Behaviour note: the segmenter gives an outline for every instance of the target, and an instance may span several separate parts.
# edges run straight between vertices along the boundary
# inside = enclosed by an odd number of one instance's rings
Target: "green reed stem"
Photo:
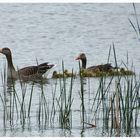
[[[55,115],[56,113],[55,104],[55,100],[56,96],[55,98],[56,94],[57,84],[57,79],[55,84],[54,91],[52,87],[52,102],[53,100],[52,104],[50,117],[50,121],[51,123],[54,122]]]
[[[111,52],[111,47],[110,45],[108,56],[107,63],[109,63]]]
[[[84,129],[84,123],[85,119],[84,115],[85,111],[84,102],[84,84],[83,80],[82,71],[80,64],[80,63],[79,61],[79,66],[80,78],[80,82],[81,90],[80,91],[81,99],[82,113],[82,126]]]
[[[30,96],[30,98],[28,110],[28,117],[30,117],[30,112],[32,99],[33,90],[34,86],[34,82],[33,81],[32,86]]]

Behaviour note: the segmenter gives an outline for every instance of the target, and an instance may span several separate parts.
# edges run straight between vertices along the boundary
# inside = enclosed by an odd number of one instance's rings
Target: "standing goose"
[[[43,74],[44,74],[55,65],[51,64],[48,64],[48,62],[40,64],[41,65],[34,66],[30,66],[20,69],[16,71],[13,64],[12,58],[12,54],[10,49],[8,48],[0,48],[0,53],[4,54],[6,57],[8,65],[7,74],[7,78],[19,79],[17,78],[19,78],[23,80],[35,79],[42,78]]]
[[[76,60],[81,60],[82,64],[82,69],[85,69],[92,72],[99,70],[99,71],[106,72],[112,69],[114,69],[114,67],[112,67],[110,63],[108,63],[106,64],[93,66],[86,68],[87,60],[85,53],[80,53],[78,57],[77,56]]]

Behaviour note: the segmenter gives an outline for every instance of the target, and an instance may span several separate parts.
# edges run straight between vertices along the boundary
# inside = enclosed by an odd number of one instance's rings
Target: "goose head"
[[[4,54],[6,56],[8,64],[8,67],[14,69],[13,63],[12,60],[12,54],[10,49],[6,47],[7,48],[0,48],[0,53]]]
[[[6,48],[0,48],[0,53],[4,54],[6,56],[8,64],[9,67],[13,67],[12,56],[11,50],[9,48],[5,47]]]
[[[0,53],[4,54],[6,56],[10,56],[11,54],[11,50],[8,48],[0,48]]]
[[[86,65],[87,59],[85,53],[80,53],[78,56],[78,58],[77,56],[75,60],[81,60],[82,64],[82,68],[85,69],[86,69]]]
[[[12,56],[11,50],[10,49],[6,47],[7,48],[0,48],[0,53],[4,54],[6,56],[8,64],[7,75],[9,78],[13,77],[11,78],[16,78],[17,76],[16,70],[15,69],[13,65]]]

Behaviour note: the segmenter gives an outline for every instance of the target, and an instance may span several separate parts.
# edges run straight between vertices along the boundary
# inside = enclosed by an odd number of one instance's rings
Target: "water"
[[[73,4],[51,4],[45,3],[47,4],[0,4],[0,47],[8,47],[12,50],[15,67],[22,68],[22,67],[36,64],[36,58],[41,63],[46,62],[50,62],[58,65],[53,69],[57,70],[61,70],[61,64],[64,59],[65,67],[70,70],[78,71],[78,63],[73,59],[81,52],[86,52],[88,59],[88,66],[105,63],[107,62],[108,52],[110,46],[114,42],[116,50],[118,63],[121,64],[122,61],[126,62],[127,58],[127,51],[129,56],[129,69],[133,63],[135,67],[136,74],[139,75],[140,65],[140,57],[139,53],[140,47],[140,43],[133,29],[128,20],[129,17],[135,24],[134,10],[132,4],[93,4],[79,4],[81,3]],[[80,105],[81,101],[78,93],[79,85],[79,79],[76,79],[74,85],[74,90],[73,95],[74,99],[72,107],[73,109],[73,122],[71,130],[62,130],[58,124],[58,118],[56,118],[56,124],[52,127],[48,126],[47,129],[40,130],[36,121],[36,112],[38,108],[38,103],[40,91],[40,85],[35,83],[35,88],[33,94],[33,104],[34,108],[32,111],[31,123],[29,127],[26,125],[23,130],[20,123],[14,124],[13,129],[8,125],[5,132],[3,128],[3,117],[0,115],[1,124],[0,129],[0,136],[108,136],[108,132],[105,132],[100,125],[98,127],[90,129],[85,129],[82,133],[82,125],[80,119]],[[44,86],[45,95],[50,104],[52,103],[52,87],[54,87],[56,80],[51,79],[52,70],[50,73],[48,81]],[[95,83],[95,85],[91,91],[91,95],[87,94],[84,96],[87,98],[86,105],[93,101],[87,100],[94,98],[96,90],[99,81],[98,78],[91,79],[92,84]],[[3,67],[6,62],[5,56],[0,55],[0,73],[3,69]],[[21,90],[19,81],[17,81],[15,86],[19,96],[21,97]],[[136,4],[136,6],[139,20],[140,4]],[[27,93],[30,93],[31,87],[30,82],[27,87]],[[112,53],[110,60],[114,66],[114,58]],[[2,83],[0,83],[0,92],[3,93]],[[134,131],[132,135],[140,136]],[[27,101],[30,95],[26,94]],[[9,100],[9,96],[7,96],[7,103]],[[68,79],[68,84],[71,82]],[[1,105],[0,110],[3,110]],[[92,118],[89,114],[89,119]],[[57,93],[58,98],[60,94]],[[122,132],[121,136],[123,136]]]

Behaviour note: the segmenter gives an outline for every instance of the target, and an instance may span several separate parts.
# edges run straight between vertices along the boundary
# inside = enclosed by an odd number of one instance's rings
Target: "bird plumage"
[[[113,65],[112,67],[110,63],[99,65],[93,66],[89,66],[91,67],[86,68],[87,60],[85,53],[80,53],[78,57],[77,56],[76,60],[81,60],[82,64],[82,69],[87,69],[85,70],[92,71],[93,72],[98,70],[101,71],[106,72],[112,69],[114,69]]]
[[[0,48],[0,53],[4,54],[5,55],[7,59],[8,65],[7,77],[10,78],[19,79],[17,78],[24,79],[35,79],[42,78],[43,73],[44,74],[54,66],[53,64],[50,64],[47,62],[34,66],[31,66],[25,67],[16,71],[13,64],[12,58],[12,54],[10,49],[8,48]]]

